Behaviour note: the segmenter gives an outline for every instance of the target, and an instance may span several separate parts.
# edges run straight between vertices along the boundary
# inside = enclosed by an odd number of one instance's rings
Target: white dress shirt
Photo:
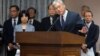
[[[88,28],[89,29],[92,23],[93,22],[88,22],[90,23],[86,23],[86,24]]]
[[[65,22],[68,14],[68,10],[65,10],[65,12],[62,16],[61,14],[60,17],[60,22],[61,20],[63,15],[64,23]]]
[[[28,23],[31,24],[33,24],[34,20],[35,19],[29,19]]]
[[[54,18],[50,17],[50,22],[51,26],[53,23],[53,19]]]
[[[12,25],[14,25],[14,19],[16,21],[16,25],[18,21],[18,17],[14,18],[12,18]]]

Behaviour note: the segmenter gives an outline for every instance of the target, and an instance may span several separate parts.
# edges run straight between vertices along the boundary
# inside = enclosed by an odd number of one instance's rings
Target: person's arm
[[[8,34],[7,22],[5,22],[3,26],[3,44],[7,44],[6,45],[8,44],[8,39],[7,32]]]
[[[72,33],[79,34],[78,30],[79,30],[81,26],[82,28],[83,23],[83,19],[82,21],[81,18],[79,14],[75,14],[75,18],[73,19],[75,19],[75,23],[74,24],[72,29],[71,27]]]

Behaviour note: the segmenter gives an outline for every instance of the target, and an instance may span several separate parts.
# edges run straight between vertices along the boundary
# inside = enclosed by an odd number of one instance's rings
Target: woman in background
[[[30,24],[28,24],[28,15],[24,9],[20,14],[21,20],[21,24],[15,26],[15,32],[34,32],[35,30],[34,26]]]
[[[15,35],[14,39],[14,43],[15,41],[16,45],[12,46],[17,49],[16,55],[14,56],[20,56],[20,46],[17,42],[16,44],[16,35],[15,37],[16,34],[15,33],[18,32],[34,32],[35,30],[34,26],[29,24],[28,23],[28,15],[24,9],[20,14],[21,22],[21,24],[15,26],[14,30],[15,32],[14,33],[14,37]]]

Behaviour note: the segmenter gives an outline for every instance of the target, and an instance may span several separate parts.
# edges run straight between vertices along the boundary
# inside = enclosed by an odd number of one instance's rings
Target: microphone
[[[49,32],[58,20],[59,18],[58,19],[59,15],[57,15],[59,14],[55,15],[57,19],[56,19],[52,25],[51,25],[47,31],[48,32]],[[55,18],[54,16],[53,18]]]

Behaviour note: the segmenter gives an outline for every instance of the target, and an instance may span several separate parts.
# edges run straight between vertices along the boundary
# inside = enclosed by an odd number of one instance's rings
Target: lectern
[[[16,34],[16,38],[17,44],[18,42],[21,46],[21,56],[80,56],[81,44],[84,43],[84,37],[74,34],[66,32],[17,32]]]

